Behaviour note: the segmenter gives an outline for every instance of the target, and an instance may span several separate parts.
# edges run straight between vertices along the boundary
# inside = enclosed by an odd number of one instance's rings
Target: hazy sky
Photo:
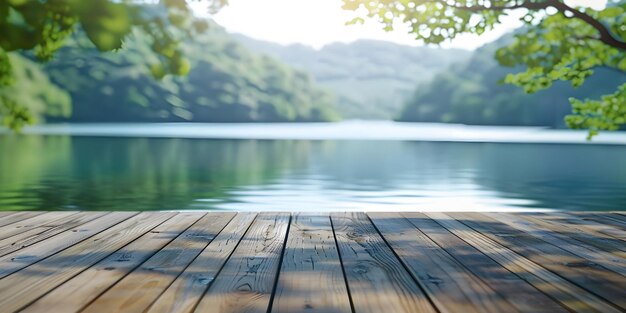
[[[407,33],[406,28],[399,26],[396,31],[390,33],[382,30],[380,24],[372,20],[368,21],[363,25],[356,25],[346,26],[345,22],[355,17],[354,12],[341,10],[342,0],[230,0],[230,4],[214,16],[215,21],[231,32],[241,33],[254,38],[284,44],[300,43],[318,48],[332,42],[349,42],[359,39],[373,39],[384,40],[409,45],[419,45],[412,36]],[[504,25],[494,31],[478,36],[465,36],[457,39],[453,42],[443,46],[467,49],[474,49],[486,43],[494,40],[503,34],[519,26],[519,14],[505,19]],[[603,6],[606,0],[569,0],[569,4],[599,7]],[[202,5],[195,5],[197,12],[204,11]]]

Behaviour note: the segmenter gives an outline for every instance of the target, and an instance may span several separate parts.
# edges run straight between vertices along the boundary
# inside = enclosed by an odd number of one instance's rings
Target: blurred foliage
[[[0,114],[5,125],[16,129],[39,118],[54,121],[204,121],[208,122],[289,121],[326,121],[338,118],[333,108],[334,98],[327,92],[315,87],[312,79],[306,74],[292,69],[268,57],[255,55],[228,37],[224,30],[206,20],[193,18],[186,1],[172,0],[147,5],[144,1],[115,1],[75,2],[66,0],[45,2],[43,6],[31,4],[34,8],[55,16],[55,20],[35,20],[23,25],[7,18],[12,28],[2,29],[0,57],[1,107]],[[42,33],[36,43],[28,44],[23,37],[15,35],[25,31]],[[76,17],[62,20],[70,26],[64,27],[58,26],[57,5],[65,8],[64,14]],[[8,4],[10,10],[14,5],[23,10],[16,13],[36,14],[23,6],[31,1]],[[24,74],[18,59],[30,64],[28,75]],[[43,72],[32,67],[36,61],[45,61]],[[217,9],[225,1],[205,1]],[[47,81],[46,73],[51,81],[67,92],[62,92]],[[36,32],[29,24],[43,23]],[[68,93],[75,106],[70,108]],[[110,50],[120,50],[115,53],[101,53]]]
[[[418,86],[413,96],[406,104],[399,117],[403,121],[432,122],[442,122],[487,125],[544,126],[559,128],[567,127],[562,117],[572,111],[568,97],[598,97],[611,92],[620,85],[626,83],[626,74],[606,69],[596,69],[597,73],[586,80],[584,84],[576,88],[565,82],[556,82],[548,89],[529,94],[514,86],[500,83],[503,77],[519,71],[520,67],[514,68],[503,67],[493,58],[493,54],[501,47],[509,44],[515,39],[510,35],[476,50],[469,60],[454,65],[437,75],[432,81]]]
[[[68,117],[71,113],[71,100],[69,94],[50,82],[46,73],[41,69],[39,65],[17,54],[6,55],[11,65],[11,75],[6,77],[11,79],[11,83],[0,89],[0,117],[2,117],[2,124],[7,125],[13,129],[19,129],[27,123],[31,123],[35,121],[36,117],[46,115],[52,117]],[[26,106],[21,104],[29,104]]]
[[[626,71],[626,1],[609,0],[606,8],[599,10],[570,6],[562,0],[459,0],[400,0],[382,1],[360,0],[344,0],[344,9],[362,12],[351,23],[360,23],[366,18],[374,18],[384,23],[387,30],[392,30],[396,21],[409,25],[412,32],[418,40],[431,44],[438,44],[464,34],[481,34],[499,24],[503,18],[516,9],[527,13],[521,18],[525,25],[524,31],[517,33],[513,44],[496,51],[497,60],[503,65],[509,66],[524,65],[524,72],[507,74],[505,82],[521,86],[527,92],[534,92],[551,87],[555,81],[568,81],[575,87],[579,86],[599,68],[606,67],[622,72]],[[626,100],[623,85],[617,92],[608,94],[599,100],[582,100],[571,99],[574,114],[567,116],[566,121],[569,127],[590,129],[590,136],[601,130],[615,130],[626,121]]]
[[[412,95],[415,85],[428,81],[437,73],[445,69],[453,63],[465,60],[472,54],[468,51],[455,49],[442,49],[431,47],[414,47],[382,41],[368,40],[360,40],[350,43],[333,43],[318,49],[297,44],[287,46],[253,39],[242,35],[235,35],[235,39],[256,52],[265,53],[295,67],[305,70],[310,73],[318,83],[333,91],[337,96],[337,110],[344,119],[391,119],[396,116],[407,99]]]
[[[225,31],[213,23],[207,30],[192,39],[180,43],[181,50],[188,60],[189,72],[184,76],[166,76],[159,80],[154,80],[153,75],[164,72],[144,65],[156,63],[155,56],[150,54],[150,36],[139,30],[134,31],[126,42],[123,50],[116,53],[103,54],[89,46],[89,40],[79,32],[69,38],[65,47],[59,50],[55,58],[44,66],[52,81],[70,94],[75,105],[71,117],[49,117],[55,121],[105,122],[128,121],[184,121],[207,122],[244,122],[257,121],[276,122],[299,121],[329,121],[337,118],[334,108],[334,99],[330,93],[316,87],[312,79],[308,74],[293,69],[269,57],[255,54],[231,39]]]
[[[205,31],[207,27],[206,21],[194,19],[187,0],[164,0],[154,3],[163,10],[145,10],[146,1],[124,0],[0,0],[0,89],[4,89],[15,82],[14,73],[11,69],[13,65],[7,53],[18,51],[32,51],[37,61],[49,61],[59,49],[66,45],[70,36],[78,31],[83,32],[94,47],[101,51],[108,51],[120,49],[133,29],[141,29],[147,36],[151,54],[156,56],[152,66],[159,77],[169,74],[184,75],[189,71],[189,63],[184,57],[180,43],[185,40]],[[33,113],[29,111],[29,104],[13,96],[8,92],[4,92],[4,96],[0,97],[0,106],[4,124],[14,128],[33,121]],[[204,0],[209,10],[215,11],[227,4],[226,0]]]

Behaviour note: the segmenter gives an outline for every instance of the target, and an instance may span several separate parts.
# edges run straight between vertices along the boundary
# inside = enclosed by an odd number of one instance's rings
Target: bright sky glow
[[[360,39],[372,39],[383,40],[408,45],[421,45],[407,32],[407,28],[400,25],[392,32],[383,31],[381,25],[371,19],[363,25],[356,25],[346,26],[345,22],[350,20],[354,17],[354,13],[341,9],[342,0],[230,0],[230,4],[214,16],[215,21],[224,27],[230,32],[239,33],[258,39],[284,44],[298,43],[318,48],[333,42],[350,42]],[[497,29],[480,36],[462,36],[442,46],[472,50],[498,38],[503,34],[520,26],[519,18],[522,12],[518,12],[515,16],[511,15],[503,21],[503,25]],[[566,2],[571,5],[601,8],[606,4],[606,0],[571,0]],[[205,9],[201,3],[193,5],[197,12],[202,13]]]

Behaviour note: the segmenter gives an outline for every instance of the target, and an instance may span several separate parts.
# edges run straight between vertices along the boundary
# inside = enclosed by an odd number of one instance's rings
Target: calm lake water
[[[319,211],[334,210],[437,210],[460,211],[553,210],[622,210],[626,208],[626,145],[626,134],[606,134],[593,144],[584,143],[584,133],[542,130],[530,128],[497,128],[426,125],[412,127],[393,123],[353,123],[298,125],[178,125],[164,124],[142,125],[90,125],[37,127],[27,130],[25,135],[0,135],[0,209],[5,210],[287,210]]]

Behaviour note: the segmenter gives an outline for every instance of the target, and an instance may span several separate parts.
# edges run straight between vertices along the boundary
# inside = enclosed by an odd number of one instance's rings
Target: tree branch
[[[474,5],[470,6],[456,5],[451,4],[445,0],[440,0],[436,1],[445,5],[456,9],[474,12],[485,11],[498,11],[511,10],[525,8],[529,10],[537,10],[544,9],[550,6],[552,0],[548,0],[544,2],[529,2],[523,1],[514,5],[494,6]]]
[[[445,0],[436,0],[433,2],[438,2],[444,5],[455,9],[473,12],[488,11],[499,11],[520,9],[524,8],[533,11],[545,9],[549,7],[553,7],[564,14],[567,12],[571,13],[573,18],[578,18],[594,28],[599,32],[599,37],[593,39],[598,40],[610,46],[622,50],[626,50],[626,42],[620,40],[613,36],[610,30],[600,21],[586,13],[569,6],[559,0],[547,0],[540,2],[534,2],[522,1],[513,5],[493,6],[475,5],[467,6],[452,4]]]
[[[564,3],[559,1],[554,1],[553,7],[564,13],[569,12],[575,17],[583,21],[594,28],[600,33],[600,37],[594,38],[610,46],[617,48],[621,50],[626,50],[626,42],[620,40],[614,37],[610,31],[602,22],[587,14],[583,12],[571,7]]]
[[[524,8],[530,10],[536,10],[545,9],[549,7],[553,7],[565,14],[567,12],[571,13],[574,18],[578,18],[594,28],[599,32],[600,36],[596,39],[608,45],[622,50],[626,50],[626,42],[620,40],[614,37],[608,28],[600,21],[586,13],[572,7],[558,0],[548,0],[541,2],[528,2],[524,1],[514,5],[506,6],[493,6],[489,7],[480,5],[476,6],[462,6],[450,5],[444,0],[440,0],[441,3],[448,5],[456,9],[465,10],[473,12],[477,12],[487,10],[494,10],[498,11],[509,10]]]

